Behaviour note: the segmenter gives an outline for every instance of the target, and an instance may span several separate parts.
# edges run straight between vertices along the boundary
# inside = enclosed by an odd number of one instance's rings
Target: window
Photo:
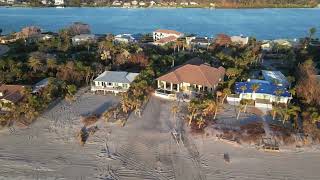
[[[111,84],[109,81],[108,86],[112,86],[112,82]]]
[[[128,88],[128,84],[123,84],[123,88],[127,89]]]
[[[114,83],[114,86],[117,87],[118,85],[118,83]]]

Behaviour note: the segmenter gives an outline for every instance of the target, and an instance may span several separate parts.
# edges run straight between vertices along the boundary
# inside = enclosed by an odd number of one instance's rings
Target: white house
[[[135,1],[131,1],[131,4],[134,6],[138,5],[138,1],[134,0]]]
[[[130,34],[118,34],[120,35],[116,35],[114,38],[114,41],[118,43],[126,43],[135,42],[135,38]]]
[[[156,41],[160,40],[164,38],[173,37],[177,38],[176,39],[184,36],[184,34],[176,31],[174,30],[167,30],[163,29],[159,29],[153,32],[153,40]]]
[[[194,2],[190,2],[190,5],[195,6],[200,5],[198,3]]]
[[[54,4],[55,6],[59,6],[64,5],[64,0],[54,0]]]
[[[147,4],[143,1],[140,1],[139,4],[141,6],[145,6]]]
[[[265,80],[248,79],[248,81],[246,82],[236,82],[235,85],[235,92],[236,94],[231,95],[227,97],[227,100],[229,104],[239,104],[241,100],[245,99],[254,101],[257,107],[272,108],[272,103],[280,103],[287,104],[292,97],[288,90],[284,87],[275,85]],[[254,85],[255,85],[257,89],[253,89]]]
[[[180,5],[184,6],[188,6],[190,4],[187,2],[181,2]]]
[[[107,92],[119,93],[120,92],[125,92],[129,89],[130,85],[139,74],[140,73],[133,73],[122,71],[105,71],[95,79],[94,78],[93,82],[91,86],[91,91],[94,92],[104,92],[104,94]]]
[[[82,35],[77,35],[73,37],[72,38],[72,44],[75,45],[80,45],[87,42],[91,43],[96,41],[96,36],[92,34],[80,34]]]
[[[231,40],[233,43],[245,45],[248,44],[249,40],[249,37],[237,36],[231,36],[231,38],[230,36]]]
[[[113,1],[112,5],[115,6],[121,6],[122,5],[122,1],[116,1],[118,0],[114,1]]]

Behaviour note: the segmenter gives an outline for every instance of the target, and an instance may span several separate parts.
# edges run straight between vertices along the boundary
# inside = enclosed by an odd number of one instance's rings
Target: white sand
[[[171,103],[152,97],[145,110],[141,119],[132,114],[125,127],[121,128],[116,124],[106,124],[102,122],[98,123],[99,129],[97,133],[90,137],[84,147],[80,146],[74,137],[81,126],[79,115],[94,111],[101,111],[112,104],[117,102],[117,97],[86,94],[81,95],[76,102],[70,105],[63,101],[43,115],[33,126],[24,130],[17,130],[13,135],[6,131],[0,133],[0,179],[104,179],[137,180],[145,179],[164,180],[174,179],[183,180],[228,179],[319,179],[320,175],[320,157],[318,153],[310,151],[267,153],[251,148],[238,147],[217,141],[213,138],[197,137],[192,137],[186,132],[184,136],[184,143],[177,144],[170,133],[175,123],[170,112]],[[223,153],[229,153],[231,162],[227,164],[223,159]],[[177,119],[181,119],[180,113]]]

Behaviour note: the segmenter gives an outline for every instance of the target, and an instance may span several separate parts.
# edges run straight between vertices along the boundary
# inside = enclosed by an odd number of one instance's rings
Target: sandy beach
[[[310,150],[298,150],[286,152],[270,153],[260,151],[254,148],[236,146],[219,141],[210,136],[192,136],[182,122],[182,114],[178,114],[176,123],[170,110],[173,103],[156,98],[151,97],[141,117],[131,114],[124,128],[116,123],[105,123],[102,119],[97,123],[98,131],[88,139],[84,146],[79,145],[76,135],[82,125],[80,121],[81,117],[93,113],[100,113],[119,102],[119,98],[111,95],[103,96],[79,91],[76,101],[71,104],[63,100],[42,114],[33,125],[25,129],[5,129],[0,131],[0,180],[56,179],[84,180],[99,179],[136,180],[146,179],[159,180],[166,180],[175,179],[180,180],[233,179],[298,179],[319,179],[320,157],[318,152]],[[182,135],[183,142],[177,143],[171,133],[176,124]],[[230,157],[230,163],[225,162],[223,158],[224,153],[228,153]]]

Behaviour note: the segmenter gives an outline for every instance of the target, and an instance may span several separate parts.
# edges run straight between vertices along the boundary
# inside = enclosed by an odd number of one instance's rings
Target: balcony
[[[106,87],[102,86],[91,86],[91,91],[97,92],[96,91],[110,92],[119,93],[125,92],[129,89],[124,88],[120,86],[115,87],[111,86]]]

